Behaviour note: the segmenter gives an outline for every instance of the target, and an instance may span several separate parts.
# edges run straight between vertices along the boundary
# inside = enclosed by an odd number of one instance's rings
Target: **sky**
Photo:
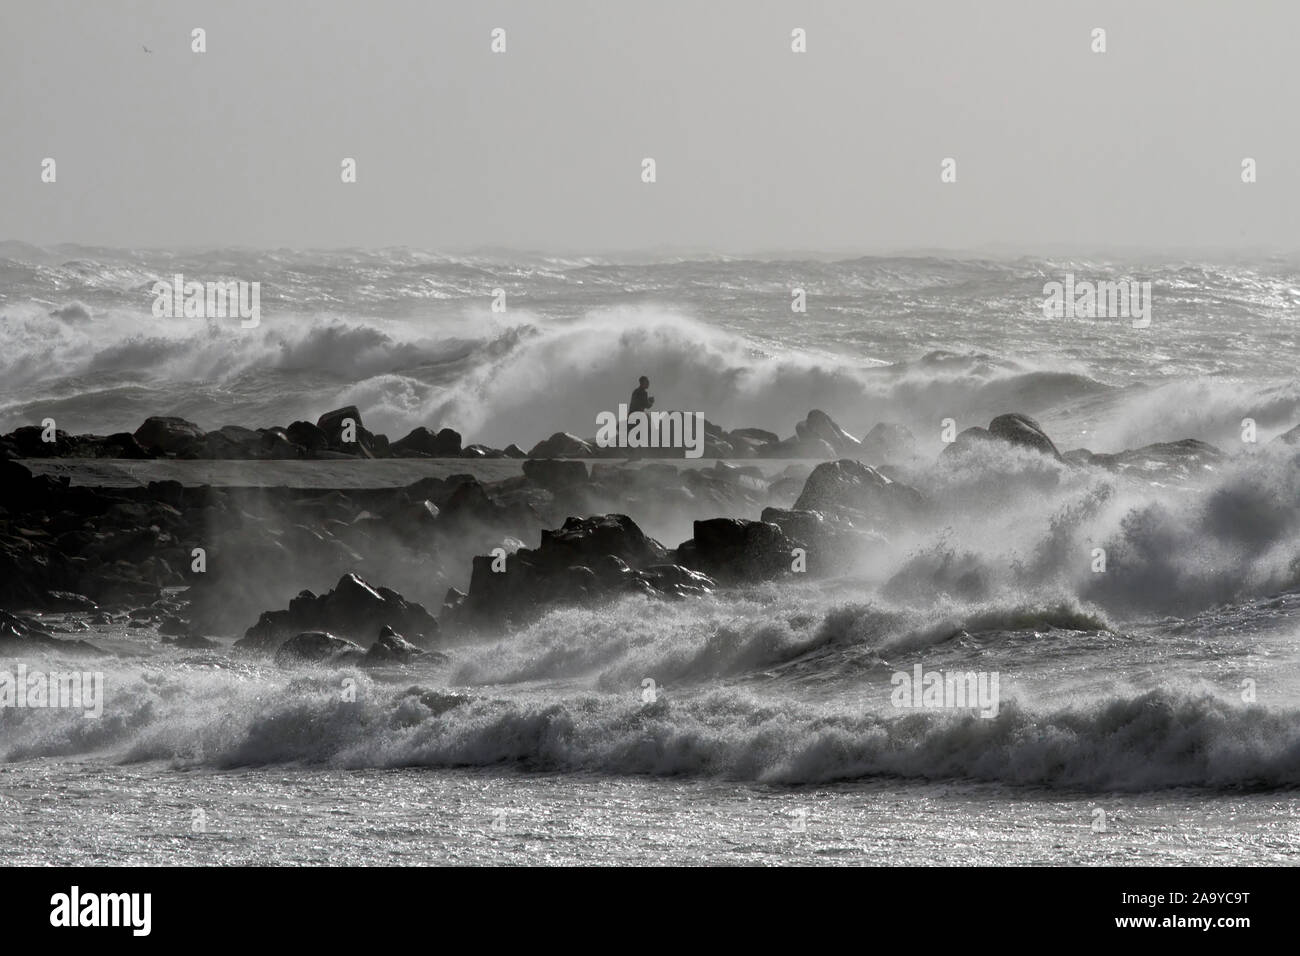
[[[913,250],[1296,249],[1300,187],[1299,58],[1300,5],[1290,0],[1066,2],[1051,0],[645,0],[220,0],[4,0],[0,5],[0,239],[141,248],[409,246],[433,250],[511,249],[594,255],[645,249],[751,254],[795,250],[860,253]],[[343,158],[357,160],[357,182],[341,182]],[[807,53],[790,51],[794,28],[806,30]],[[956,182],[939,181],[944,158],[956,160]],[[491,52],[492,29],[505,29],[506,53]],[[1258,182],[1242,183],[1241,163],[1254,158]],[[190,50],[195,27],[206,30],[206,53]],[[1106,30],[1106,53],[1092,52],[1094,27]],[[657,182],[641,181],[645,157],[655,159]],[[45,158],[55,159],[56,182],[41,182]]]

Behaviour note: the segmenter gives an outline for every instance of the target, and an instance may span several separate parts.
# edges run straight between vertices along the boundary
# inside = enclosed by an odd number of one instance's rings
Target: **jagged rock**
[[[33,458],[65,457],[75,454],[77,441],[66,432],[56,429],[53,435],[53,441],[47,442],[43,440],[46,430],[40,426],[21,426],[3,438],[3,442],[12,457]]]
[[[794,511],[817,511],[845,520],[858,527],[881,528],[906,524],[919,514],[923,506],[923,499],[919,492],[909,486],[891,480],[875,469],[856,460],[843,459],[818,465],[809,476],[799,497],[794,504]]]
[[[350,419],[359,431],[364,425],[358,408],[354,404],[322,414],[316,424],[332,443],[337,440],[344,427],[344,420]]]
[[[543,564],[558,565],[585,564],[604,555],[614,555],[635,568],[666,562],[667,551],[659,542],[645,534],[630,517],[618,513],[585,518],[569,517],[560,529],[542,530],[540,548],[534,553]]]
[[[333,590],[319,597],[306,590],[290,601],[289,609],[264,612],[258,620],[234,646],[244,649],[267,652],[293,634],[308,631],[324,631],[367,640],[377,626],[387,625],[423,644],[431,643],[439,635],[438,623],[421,605],[408,601],[396,592],[384,587],[372,587],[353,572],[343,576]]]
[[[322,663],[339,664],[356,663],[364,658],[364,651],[356,644],[327,632],[314,631],[300,633],[284,640],[277,649],[274,656],[274,663],[278,666],[287,666],[295,664],[318,664]]]
[[[797,510],[767,507],[762,510],[761,522],[777,525],[794,542],[805,545],[819,539],[825,531],[828,523],[824,515],[817,511]]]
[[[354,406],[347,406],[324,414],[318,419],[317,426],[328,438],[328,450],[357,457],[372,458],[384,456],[388,449],[388,440],[383,436],[378,436],[365,429],[358,408]],[[345,423],[348,419],[354,424],[354,441],[345,441]]]
[[[814,438],[823,439],[838,455],[848,455],[860,453],[861,443],[843,429],[823,411],[815,409],[808,413],[804,421],[796,424],[796,436],[805,441]]]
[[[294,421],[285,430],[288,439],[296,445],[301,446],[310,454],[326,450],[329,446],[329,436],[315,424],[305,421]]]
[[[34,651],[67,653],[90,656],[106,656],[107,652],[85,641],[60,639],[55,637],[36,622],[0,609],[0,652],[22,654]]]
[[[414,453],[436,458],[445,458],[460,457],[462,452],[462,436],[457,432],[449,428],[444,428],[436,433],[427,428],[421,426],[414,429],[402,439],[392,443],[391,447],[394,454],[403,453]]]
[[[133,436],[142,448],[165,454],[181,454],[205,435],[199,426],[178,417],[149,417],[136,431]]]
[[[661,544],[648,536],[626,515],[612,514],[585,518],[569,517],[561,528],[542,531],[540,546],[534,550],[522,548],[505,557],[481,556],[474,558],[470,590],[458,610],[474,619],[498,621],[536,611],[553,603],[580,602],[616,597],[621,594],[642,593],[672,596],[700,593],[711,584],[706,578],[666,570],[669,554]]]
[[[83,595],[66,591],[52,590],[47,593],[47,599],[44,606],[46,610],[54,612],[88,612],[97,610],[98,606],[94,601]]]
[[[448,589],[443,601],[442,608],[443,612],[454,612],[461,607],[467,597],[466,593],[453,587]]]
[[[796,545],[776,524],[732,518],[715,518],[695,521],[693,525],[693,538],[679,547],[676,553],[678,562],[686,567],[703,571],[720,580],[759,580],[773,577],[791,571]]]
[[[381,630],[379,636],[366,653],[365,660],[366,664],[383,663],[407,663],[415,657],[425,654],[422,649],[407,641],[386,624]]]
[[[888,544],[888,539],[875,530],[856,528],[845,522],[828,518],[819,511],[800,511],[768,507],[763,510],[760,520],[778,525],[794,543],[805,550],[806,570],[814,574],[846,572],[867,552]]]
[[[655,591],[674,597],[703,596],[716,590],[718,586],[717,582],[707,575],[680,565],[664,564],[650,566],[634,573],[638,579],[650,585]]]
[[[580,438],[569,433],[557,432],[549,438],[540,442],[529,451],[527,457],[535,459],[558,458],[588,458],[595,457],[592,445]]]

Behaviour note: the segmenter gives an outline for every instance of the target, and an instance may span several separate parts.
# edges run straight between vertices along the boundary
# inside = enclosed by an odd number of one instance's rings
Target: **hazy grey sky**
[[[499,247],[585,252],[673,247],[723,251],[941,248],[1171,246],[1295,248],[1300,192],[1298,5],[1293,0],[1092,2],[1029,0],[802,0],[589,0],[293,0],[4,0],[0,7],[0,238],[148,247],[185,245]],[[340,183],[341,158],[357,158],[358,183]],[[938,181],[942,158],[957,159],[957,183]],[[1258,160],[1258,183],[1241,183],[1242,158]],[[808,53],[791,53],[790,30],[807,30]],[[193,27],[207,29],[207,53],[189,51]],[[489,52],[493,27],[507,30],[507,53]],[[641,159],[657,160],[658,183],[641,183]],[[1107,53],[1090,51],[1093,27],[1107,29]],[[57,161],[57,183],[39,180],[44,157]]]

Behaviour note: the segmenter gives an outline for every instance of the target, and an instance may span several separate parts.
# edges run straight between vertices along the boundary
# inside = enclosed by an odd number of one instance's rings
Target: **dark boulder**
[[[448,427],[436,432],[420,425],[403,438],[391,444],[391,449],[394,454],[416,454],[436,458],[447,458],[460,457],[462,452],[462,435]]]
[[[988,430],[993,437],[1020,447],[1028,448],[1053,457],[1059,460],[1061,456],[1056,446],[1034,419],[1018,413],[1009,413],[994,418],[990,423]]]
[[[64,431],[56,429],[53,434],[53,441],[45,441],[46,430],[40,426],[22,426],[4,437],[4,443],[16,457],[29,458],[67,457],[76,454],[77,440]]]
[[[278,666],[288,666],[298,664],[344,664],[357,663],[365,657],[364,652],[357,644],[326,632],[313,631],[300,633],[284,640],[277,649],[274,656],[274,663]]]
[[[861,443],[843,429],[823,411],[814,409],[808,413],[804,421],[796,424],[796,435],[803,440],[814,438],[824,440],[838,455],[848,455],[860,453]]]
[[[544,530],[537,550],[521,548],[513,553],[474,557],[469,593],[449,611],[474,621],[497,622],[534,614],[552,605],[610,599],[632,593],[678,597],[710,591],[713,582],[686,569],[670,571],[669,552],[625,515],[613,514],[584,518],[570,517],[560,529]]]
[[[361,416],[357,407],[353,405],[330,411],[324,414],[317,420],[317,427],[326,435],[328,442],[328,450],[357,457],[370,458],[383,457],[388,453],[389,443],[385,437],[375,435],[364,428]],[[348,420],[353,424],[352,440],[345,440],[349,437],[346,426]]]
[[[694,537],[676,550],[678,560],[683,566],[702,571],[720,580],[731,581],[761,580],[789,572],[795,559],[794,550],[798,546],[776,524],[732,518],[715,518],[694,521]]]
[[[797,546],[805,549],[805,571],[814,574],[843,573],[851,569],[860,558],[888,543],[884,536],[872,529],[856,528],[844,521],[828,517],[817,511],[801,511],[767,507],[762,512],[761,521],[777,524]]]
[[[310,454],[325,450],[329,447],[329,436],[315,424],[305,421],[294,421],[285,430],[288,439],[296,445],[302,447]]]
[[[407,663],[416,657],[425,653],[422,649],[407,641],[386,624],[381,630],[379,636],[366,653],[365,660],[366,664],[387,663]]]
[[[337,441],[345,426],[345,421],[350,419],[358,431],[364,426],[358,407],[351,405],[324,413],[318,419],[316,424],[331,442]]]
[[[891,480],[875,469],[856,460],[843,459],[818,465],[809,476],[799,497],[794,504],[794,511],[817,511],[849,522],[857,527],[880,528],[906,524],[919,515],[924,503],[921,494],[909,486]]]
[[[542,530],[540,546],[535,553],[540,561],[551,566],[585,564],[604,555],[612,555],[637,568],[666,562],[668,552],[659,542],[645,534],[630,517],[618,513],[584,518],[569,517],[560,529]]]
[[[107,652],[85,641],[58,639],[35,621],[0,609],[0,653],[13,654],[39,653],[46,654],[53,652],[90,656],[106,656]]]
[[[176,455],[183,453],[203,438],[204,432],[199,426],[178,417],[150,417],[134,432],[134,437],[141,447],[158,453]]]
[[[680,565],[664,564],[650,566],[634,573],[639,580],[649,585],[655,591],[671,597],[700,597],[717,590],[717,582],[707,575]]]
[[[421,605],[408,601],[392,589],[371,586],[354,573],[348,573],[341,578],[334,589],[319,597],[306,590],[290,601],[289,609],[263,612],[257,623],[234,645],[245,650],[269,651],[289,636],[306,631],[325,631],[360,640],[369,640],[377,627],[386,625],[422,644],[429,644],[438,637],[438,623]]]
[[[559,432],[535,445],[528,453],[528,457],[540,459],[549,458],[588,458],[595,457],[592,445],[580,438],[569,433]]]

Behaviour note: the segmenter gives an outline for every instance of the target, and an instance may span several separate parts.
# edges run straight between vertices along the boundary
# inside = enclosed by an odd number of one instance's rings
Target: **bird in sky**
[[[151,50],[146,46],[142,44],[142,48],[145,53],[150,55],[153,51]]]

